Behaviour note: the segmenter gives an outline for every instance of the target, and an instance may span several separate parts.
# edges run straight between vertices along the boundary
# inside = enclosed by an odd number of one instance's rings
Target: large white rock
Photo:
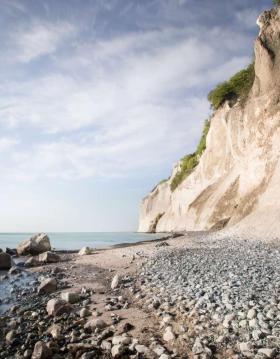
[[[30,238],[19,243],[17,247],[17,253],[20,255],[29,255],[27,254],[36,255],[51,250],[51,246],[49,238],[46,233],[40,233],[34,235]]]

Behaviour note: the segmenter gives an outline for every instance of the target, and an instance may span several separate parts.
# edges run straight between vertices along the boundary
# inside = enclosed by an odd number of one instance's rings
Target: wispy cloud
[[[100,176],[123,176],[142,169],[158,166],[160,162],[173,161],[176,156],[192,150],[199,135],[203,120],[210,114],[209,106],[205,98],[208,89],[218,82],[222,81],[249,62],[248,48],[251,38],[248,34],[217,25],[208,29],[206,23],[192,22],[179,27],[173,25],[176,10],[186,12],[189,1],[178,1],[176,6],[169,2],[162,3],[155,1],[149,5],[157,4],[159,14],[165,14],[168,9],[173,11],[168,15],[169,24],[157,22],[157,26],[118,32],[105,36],[97,36],[98,24],[86,23],[65,19],[43,19],[33,16],[31,23],[20,22],[10,35],[9,53],[14,53],[13,60],[19,62],[17,70],[21,76],[12,76],[0,85],[0,127],[6,131],[15,132],[20,137],[23,147],[20,153],[11,149],[9,156],[7,174],[19,178],[32,178],[47,177],[69,179]],[[109,13],[117,11],[118,2],[108,2],[99,9]],[[135,11],[139,14],[146,7],[139,6],[136,10],[130,5],[121,9],[121,13]],[[245,22],[249,15],[245,10],[235,14],[238,20]]]
[[[14,45],[17,52],[15,56],[15,59],[23,63],[27,63],[41,56],[48,55],[55,53],[58,48],[73,35],[75,30],[73,25],[71,25],[68,23],[61,22],[57,24],[51,23],[42,23],[36,22],[24,30],[15,31],[12,35],[11,41]]]
[[[0,137],[0,153],[2,153],[10,150],[16,145],[19,143],[18,139],[9,137]]]

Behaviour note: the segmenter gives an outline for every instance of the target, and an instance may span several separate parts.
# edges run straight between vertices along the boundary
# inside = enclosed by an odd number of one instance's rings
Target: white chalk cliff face
[[[238,102],[232,108],[227,102],[213,114],[206,142],[206,149],[194,171],[172,192],[169,185],[180,167],[180,162],[175,166],[171,177],[168,181],[158,185],[154,190],[143,199],[140,211],[139,231],[144,232],[153,231],[162,232],[166,231],[203,230],[214,228],[230,227],[240,231],[248,231],[253,234],[276,236],[280,233],[280,164],[279,160],[280,140],[280,9],[276,8],[262,13],[257,22],[260,27],[260,32],[255,44],[255,81],[246,104],[243,108]]]

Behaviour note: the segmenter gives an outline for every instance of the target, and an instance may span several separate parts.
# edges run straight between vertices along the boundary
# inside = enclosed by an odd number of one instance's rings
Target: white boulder
[[[18,255],[27,255],[31,254],[32,255],[36,255],[51,250],[51,246],[49,238],[46,233],[40,233],[34,235],[30,238],[19,243],[17,247],[17,251]]]
[[[89,247],[83,247],[78,253],[78,255],[82,256],[86,255],[90,255],[92,253],[92,249]]]

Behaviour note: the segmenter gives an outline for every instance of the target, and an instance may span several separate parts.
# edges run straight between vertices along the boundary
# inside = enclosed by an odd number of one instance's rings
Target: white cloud
[[[163,32],[151,32],[126,36],[109,41],[95,44],[80,48],[73,55],[60,57],[56,59],[57,72],[35,79],[19,82],[13,82],[0,86],[0,122],[12,126],[28,124],[49,132],[71,131],[91,125],[102,127],[114,123],[114,118],[125,117],[129,111],[135,107],[144,106],[155,103],[164,103],[173,93],[177,93],[177,102],[184,101],[177,92],[188,91],[195,87],[199,87],[220,81],[223,76],[227,76],[242,66],[245,61],[244,57],[237,57],[233,60],[221,62],[217,61],[218,52],[211,42],[206,44],[205,39],[189,38],[179,30],[170,29]],[[232,34],[221,36],[220,48],[227,42]],[[216,31],[211,36],[216,38]]]
[[[0,137],[0,153],[2,153],[10,150],[16,145],[19,143],[18,139],[14,138],[6,137]]]
[[[17,51],[16,58],[19,62],[27,63],[41,56],[45,55],[49,55],[56,52],[57,48],[74,33],[74,27],[68,23],[61,22],[57,24],[51,23],[35,23],[28,27],[28,29],[22,31],[22,29],[13,33],[11,41],[14,43]]]
[[[198,120],[196,124],[192,124],[193,118],[202,119],[208,108],[208,102],[203,99],[194,98],[175,110],[163,105],[157,106],[148,105],[135,108],[127,113],[125,117],[117,117],[117,121],[111,125],[107,123],[97,132],[93,130],[86,132],[75,138],[61,137],[57,140],[44,141],[36,143],[22,151],[10,151],[8,160],[10,165],[2,178],[8,178],[24,180],[32,180],[40,178],[58,178],[66,180],[76,180],[80,178],[85,178],[99,176],[113,177],[124,176],[150,169],[171,160],[173,153],[183,148],[187,151],[192,150],[193,142],[186,143],[186,137],[196,138],[201,128],[202,121]],[[173,121],[169,121],[172,116]]]
[[[201,129],[202,123],[209,114],[209,106],[202,89],[225,79],[248,62],[248,57],[239,55],[240,51],[248,42],[246,36],[235,34],[236,42],[232,43],[233,33],[216,28],[206,33],[197,27],[181,29],[171,28],[160,30],[135,32],[104,40],[99,39],[83,41],[78,47],[66,46],[66,51],[60,52],[65,40],[76,31],[73,26],[63,23],[56,25],[44,23],[23,34],[17,39],[18,59],[25,63],[46,54],[57,53],[48,60],[53,70],[38,77],[33,76],[0,84],[0,127],[17,132],[25,146],[21,151],[11,149],[9,156],[5,159],[6,169],[5,176],[25,180],[44,178],[74,179],[101,176],[124,176],[145,169],[151,170],[172,161],[186,153],[193,150]]]

